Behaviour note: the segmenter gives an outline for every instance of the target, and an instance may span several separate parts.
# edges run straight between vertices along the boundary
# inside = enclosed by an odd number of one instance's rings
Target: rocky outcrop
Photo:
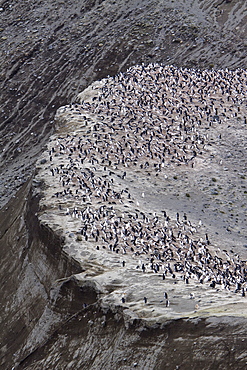
[[[4,278],[1,299],[2,312],[1,351],[1,367],[5,369],[109,369],[118,367],[122,369],[140,368],[153,369],[209,369],[244,368],[246,364],[246,316],[245,299],[236,295],[219,291],[208,292],[208,287],[198,286],[191,281],[189,288],[181,282],[166,278],[165,289],[173,294],[172,307],[167,310],[159,297],[158,284],[165,284],[154,274],[144,274],[135,269],[136,262],[125,255],[124,259],[129,271],[119,268],[122,259],[103,252],[95,252],[94,248],[73,233],[69,214],[66,220],[66,229],[61,228],[64,216],[59,220],[56,216],[57,209],[56,198],[52,197],[54,177],[49,172],[49,148],[56,139],[54,134],[47,150],[37,164],[37,174],[21,188],[9,203],[0,212],[0,230],[1,272]],[[89,127],[75,117],[75,121],[70,119],[70,107],[67,114],[62,108],[57,119],[58,136],[74,130],[88,131]],[[191,288],[196,294],[200,293],[200,308],[189,294]],[[92,92],[89,88],[81,97],[89,99]],[[143,292],[149,291],[148,302],[143,302]],[[59,157],[54,156],[54,167]],[[122,295],[126,298],[126,302],[120,300]]]

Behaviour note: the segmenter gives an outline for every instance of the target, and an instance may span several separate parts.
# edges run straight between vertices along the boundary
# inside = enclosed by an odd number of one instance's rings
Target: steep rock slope
[[[246,68],[246,2],[234,0],[230,2],[213,0],[201,1],[197,0],[181,1],[91,1],[38,1],[30,0],[26,3],[7,0],[0,2],[1,27],[0,31],[1,49],[1,68],[0,79],[1,83],[0,110],[0,168],[2,175],[0,182],[0,206],[9,199],[13,191],[25,181],[32,170],[34,161],[55,126],[53,119],[57,108],[74,100],[78,93],[95,80],[126,70],[130,65],[151,62],[201,68]]]

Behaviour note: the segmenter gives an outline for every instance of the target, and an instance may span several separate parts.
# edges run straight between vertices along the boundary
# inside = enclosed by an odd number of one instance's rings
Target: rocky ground
[[[174,296],[170,319],[179,318],[162,324],[163,320],[153,323],[153,302],[133,308],[142,314],[132,317],[132,310],[123,315],[123,307],[114,305],[119,294],[125,292],[133,303],[144,294],[143,283],[135,294],[122,285],[122,270],[115,282],[120,293],[103,296],[96,277],[88,284],[87,270],[93,270],[93,265],[80,265],[74,260],[78,242],[69,247],[71,256],[62,247],[64,240],[36,218],[39,211],[39,197],[30,180],[36,161],[54,130],[54,117],[58,107],[75,101],[77,95],[94,81],[125,70],[131,65],[153,62],[200,68],[246,68],[246,1],[148,1],[89,1],[81,2],[29,1],[24,3],[6,0],[0,2],[1,81],[0,112],[0,164],[1,168],[0,195],[1,214],[0,219],[1,273],[3,284],[1,303],[1,365],[4,369],[19,368],[107,368],[119,367],[125,369],[135,367],[151,369],[232,368],[238,369],[246,367],[246,332],[245,307],[233,297],[220,309],[217,300],[210,303],[211,309],[204,302],[213,298],[198,291],[197,301],[188,298],[190,287],[183,298],[183,305],[179,305],[180,298]],[[246,219],[245,170],[246,129],[240,126],[236,131],[227,130],[222,137],[222,146],[218,148],[217,135],[211,137],[211,152],[215,155],[201,164],[201,171],[172,172],[162,183],[155,181],[150,185],[158,190],[151,193],[146,182],[145,198],[140,200],[144,208],[151,203],[153,208],[160,209],[160,198],[172,216],[186,209],[192,222],[202,221],[203,233],[210,230],[215,246],[223,245],[246,257]],[[128,185],[139,200],[139,189],[146,177]],[[104,287],[114,279],[109,272],[104,275]],[[155,314],[159,318],[161,299],[157,298],[158,310]],[[151,318],[149,325],[142,322],[144,316]],[[81,310],[81,302],[88,305]],[[80,273],[80,279],[73,278]],[[170,285],[170,295],[174,295]],[[117,274],[119,269],[116,261]]]
[[[53,120],[57,108],[74,100],[78,93],[94,81],[106,76],[115,74],[126,69],[131,65],[156,61],[166,64],[202,68],[215,68],[226,67],[231,68],[246,67],[246,2],[234,0],[230,2],[210,0],[204,1],[130,1],[126,2],[106,1],[75,1],[71,2],[39,1],[30,0],[24,4],[13,1],[1,1],[1,38],[1,72],[0,76],[1,86],[0,134],[1,172],[1,204],[5,203],[16,189],[25,181],[32,171],[33,164],[53,129],[54,124]]]

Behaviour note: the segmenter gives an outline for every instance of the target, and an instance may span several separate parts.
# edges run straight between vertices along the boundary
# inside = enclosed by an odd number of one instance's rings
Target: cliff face
[[[63,239],[38,223],[36,215],[38,200],[27,182],[1,214],[1,268],[3,272],[1,302],[1,369],[46,369],[63,369],[72,368],[109,369],[115,367],[126,369],[136,367],[142,369],[172,369],[176,368],[191,369],[208,369],[245,368],[247,359],[246,350],[246,319],[234,317],[184,318],[150,325],[123,312],[123,308],[102,305],[97,287],[89,284],[81,285],[74,275],[81,272],[81,267],[62,252]]]
[[[36,160],[54,127],[54,116],[57,108],[75,99],[76,95],[95,80],[124,71],[132,64],[153,62],[203,68],[246,68],[246,28],[245,1],[191,1],[161,2],[139,1],[118,2],[105,0],[81,2],[31,1],[27,2],[1,1],[1,106],[0,143],[1,147],[0,214],[0,272],[2,285],[0,299],[1,312],[0,351],[0,365],[2,369],[24,368],[35,369],[100,369],[120,368],[161,369],[224,369],[228,368],[241,369],[246,367],[246,319],[234,314],[234,303],[231,315],[216,317],[193,317],[169,320],[163,323],[149,324],[117,305],[107,305],[101,301],[102,292],[95,281],[83,281],[77,276],[87,270],[64,251],[64,237],[39,220],[37,214],[40,210],[40,196],[30,178]]]
[[[2,309],[1,314],[1,368],[9,368],[15,364],[16,360],[21,358],[46,339],[49,334],[61,320],[62,312],[56,312],[56,296],[59,292],[59,279],[64,279],[74,273],[81,271],[80,267],[75,261],[71,260],[61,252],[61,239],[48,228],[41,227],[35,214],[38,206],[38,199],[30,192],[30,182],[27,182],[18,192],[11,202],[1,210],[1,237],[0,241],[2,284],[1,305]],[[77,299],[75,297],[65,310],[65,316],[75,309]]]
[[[81,285],[73,275],[82,272],[78,264],[63,254],[61,238],[39,224],[35,214],[37,210],[37,199],[33,195],[29,184],[25,184],[12,201],[8,205],[8,209],[2,210],[1,225],[3,232],[0,239],[1,253],[1,266],[4,276],[2,280],[1,309],[1,369],[8,369],[58,369],[85,369],[107,369],[118,367],[122,369],[138,368],[143,369],[172,369],[176,368],[191,369],[224,369],[229,368],[240,369],[245,368],[247,359],[246,350],[246,319],[234,317],[217,317],[169,320],[162,324],[149,325],[123,312],[122,308],[102,305],[99,293],[94,285]]]

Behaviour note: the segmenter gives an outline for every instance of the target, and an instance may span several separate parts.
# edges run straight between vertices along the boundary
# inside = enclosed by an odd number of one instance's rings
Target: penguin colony
[[[49,170],[54,179],[54,197],[61,215],[75,218],[81,225],[77,235],[83,247],[83,242],[92,243],[93,248],[118,254],[123,259],[122,267],[126,268],[127,255],[136,259],[136,268],[146,273],[157,273],[163,281],[167,278],[182,279],[187,285],[192,279],[202,284],[207,284],[212,288],[221,288],[240,293],[245,296],[247,277],[247,264],[239,256],[212,247],[207,233],[204,238],[196,237],[197,228],[188,220],[186,213],[177,216],[173,221],[164,209],[163,214],[155,212],[147,213],[138,209],[138,202],[130,192],[125,182],[130,172],[140,173],[144,176],[165,176],[167,167],[186,166],[189,172],[197,163],[197,158],[203,157],[207,149],[209,130],[225,130],[229,125],[246,123],[246,89],[247,75],[245,70],[198,70],[151,64],[132,67],[125,73],[104,79],[99,85],[94,85],[94,96],[77,104],[64,107],[63,112],[74,118],[78,118],[86,127],[80,133],[62,134],[51,141],[49,147]]]

